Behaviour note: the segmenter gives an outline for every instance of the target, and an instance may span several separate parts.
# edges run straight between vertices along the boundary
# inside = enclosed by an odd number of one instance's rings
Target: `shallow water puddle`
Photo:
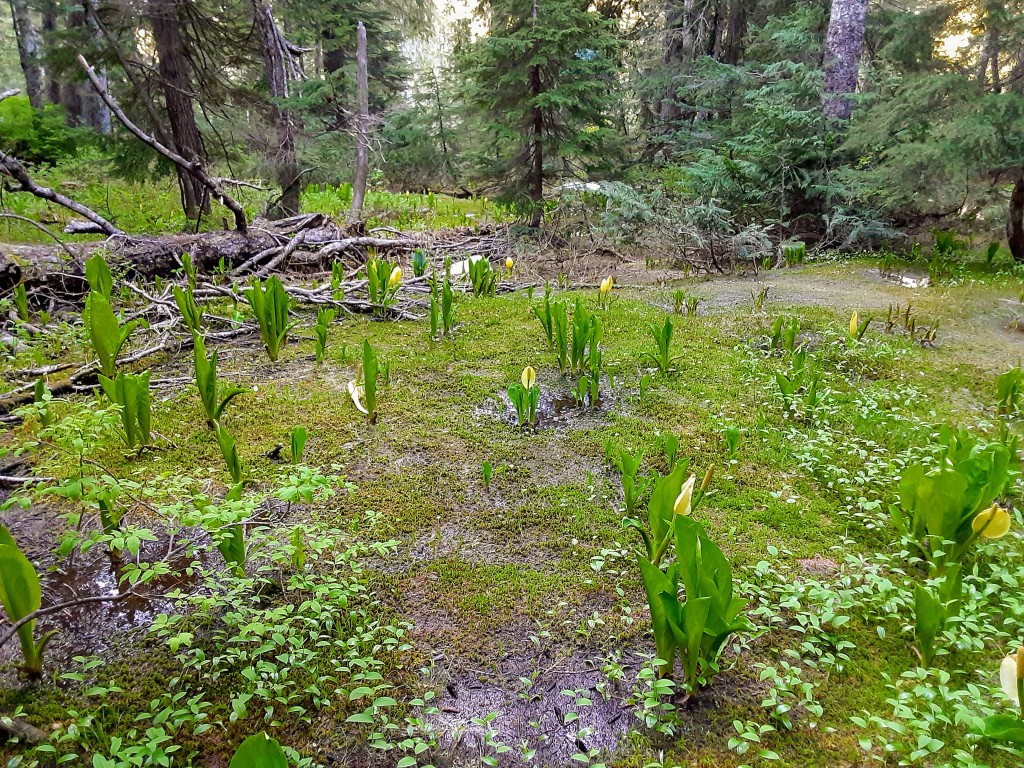
[[[611,753],[636,721],[624,701],[625,695],[602,672],[600,659],[570,657],[553,662],[541,657],[514,656],[502,663],[496,676],[472,675],[457,677],[446,684],[437,703],[440,712],[432,719],[439,732],[441,750],[446,752],[454,765],[479,765],[481,756],[495,756],[501,766],[540,765],[570,765],[574,756],[596,749],[601,753]],[[509,748],[501,753],[499,744]]]

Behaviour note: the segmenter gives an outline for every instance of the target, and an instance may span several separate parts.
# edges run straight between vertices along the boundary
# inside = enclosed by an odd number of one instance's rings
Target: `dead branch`
[[[15,88],[0,92],[0,102],[10,97],[12,97],[20,93],[20,89]]]
[[[58,243],[64,251],[74,258],[78,255],[55,234],[51,230],[40,223],[27,217],[15,214],[4,212],[0,212],[0,217],[25,222],[37,228],[46,234]],[[87,223],[89,227],[96,228],[91,231],[98,232],[100,231],[96,225],[90,222],[82,222],[83,224]],[[64,233],[68,233],[68,228],[66,228]]]
[[[38,744],[46,741],[50,738],[50,734],[28,723],[21,719],[16,719],[6,716],[0,716],[0,731],[11,737],[25,740],[30,743]]]
[[[18,159],[0,150],[0,175],[6,175],[20,184],[18,191],[23,191],[57,204],[69,209],[99,226],[106,235],[123,235],[123,232],[101,216],[85,206],[49,188],[36,184]]]
[[[77,58],[99,96],[125,127],[138,138],[157,152],[190,174],[209,190],[211,195],[234,214],[235,229],[241,233],[247,232],[247,221],[245,213],[240,204],[224,191],[216,179],[207,174],[200,159],[188,160],[165,146],[153,137],[145,133],[130,120],[107,90],[98,76],[83,55],[79,54]]]

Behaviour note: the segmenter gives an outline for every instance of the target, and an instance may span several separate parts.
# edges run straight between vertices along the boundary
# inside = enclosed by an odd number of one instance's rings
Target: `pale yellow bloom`
[[[851,337],[856,337],[859,327],[859,323],[858,312],[854,311],[851,316],[849,329]]]
[[[608,294],[611,290],[614,282],[614,278],[612,276],[608,276],[601,282],[600,287],[600,294],[603,296]]]
[[[362,413],[368,415],[368,412],[362,402],[363,394],[363,386],[359,385],[355,379],[353,379],[348,383],[347,388],[354,405]]]
[[[506,269],[510,271],[512,270],[514,265],[514,261],[511,257],[507,257],[505,261],[505,265]]]
[[[1011,517],[1008,511],[995,504],[976,515],[972,523],[972,529],[983,537],[990,539],[997,539],[1007,534],[1011,525]]]
[[[689,516],[692,510],[692,498],[696,479],[696,475],[691,475],[682,487],[681,491],[674,504],[673,510],[674,514]]]
[[[388,280],[388,288],[394,288],[400,284],[403,276],[401,268],[397,266],[393,268],[393,269]]]
[[[1021,705],[1019,681],[1024,679],[1024,647],[1020,647],[1015,654],[1006,655],[1000,666],[1000,684],[1003,691],[1010,700],[1017,706]]]
[[[536,378],[535,371],[531,366],[527,366],[522,372],[521,381],[523,386],[528,390],[533,388]]]

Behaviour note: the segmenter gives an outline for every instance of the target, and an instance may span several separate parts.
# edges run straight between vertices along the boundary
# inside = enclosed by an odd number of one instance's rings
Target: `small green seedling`
[[[53,416],[50,408],[50,404],[53,398],[44,378],[40,378],[36,380],[33,389],[33,401],[37,406],[37,415],[43,428],[51,425],[53,421]]]
[[[754,313],[761,313],[763,310],[766,303],[770,287],[770,286],[765,285],[755,292],[752,288],[751,290],[752,308]]]
[[[249,390],[231,385],[227,386],[222,396],[218,399],[217,352],[213,351],[207,358],[205,343],[201,336],[195,336],[194,341],[194,362],[196,381],[200,399],[207,417],[207,423],[212,429],[219,422],[228,403],[235,397]]]
[[[300,464],[302,461],[303,452],[309,436],[305,428],[301,426],[296,426],[289,432],[290,442],[290,456],[292,464]]]
[[[413,276],[418,278],[423,276],[425,274],[428,263],[425,253],[422,249],[417,249],[413,252],[412,259]]]
[[[22,322],[28,322],[30,315],[26,287],[24,283],[18,283],[14,288],[13,295],[17,318]]]
[[[739,427],[733,425],[726,427],[723,431],[723,435],[726,445],[727,455],[729,459],[735,459],[738,454],[738,449],[741,437],[741,432]]]
[[[329,308],[322,307],[317,310],[317,319],[314,331],[316,338],[316,360],[317,364],[321,364],[325,357],[328,332],[329,327],[336,317],[336,310]]]
[[[176,304],[186,324],[193,336],[199,336],[202,332],[203,309],[196,303],[193,290],[190,286],[183,290],[180,286],[175,285],[172,289]]]
[[[260,333],[270,360],[277,362],[281,348],[286,344],[288,332],[294,327],[295,323],[289,323],[289,298],[280,279],[273,275],[265,283],[255,280],[243,293],[252,310],[260,329]]]
[[[120,407],[122,426],[122,437],[129,448],[141,447],[151,443],[150,371],[141,374],[135,375],[120,372],[112,379],[100,374],[99,381],[109,399]]]
[[[493,466],[489,460],[484,460],[481,465],[482,477],[484,483],[485,491],[489,491],[490,485],[494,470]]]
[[[666,316],[664,323],[659,325],[653,322],[650,326],[650,331],[655,340],[657,349],[656,353],[644,352],[643,357],[648,358],[654,363],[661,374],[665,375],[669,373],[679,358],[670,355],[670,346],[674,328],[670,317]]]
[[[471,260],[469,266],[469,277],[473,294],[478,297],[495,295],[498,276],[498,272],[491,267],[490,261],[486,258],[480,258],[475,260]]]

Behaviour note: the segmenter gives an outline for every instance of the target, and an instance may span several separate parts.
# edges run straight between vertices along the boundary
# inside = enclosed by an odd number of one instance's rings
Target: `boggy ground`
[[[269,483],[279,468],[266,456],[295,424],[309,429],[306,463],[342,474],[353,490],[289,512],[347,532],[348,540],[397,541],[396,549],[365,558],[365,580],[381,620],[411,623],[410,648],[387,657],[391,694],[403,707],[426,690],[436,693],[436,708],[422,714],[436,741],[418,760],[439,765],[734,765],[772,762],[823,766],[891,763],[914,750],[889,729],[855,726],[850,717],[895,716],[890,685],[915,666],[907,621],[848,605],[852,620],[829,631],[830,653],[849,657],[835,669],[803,667],[816,709],[795,705],[788,731],[761,706],[771,687],[763,668],[811,659],[801,621],[828,618],[826,598],[857,581],[845,559],[892,547],[893,535],[852,514],[851,487],[887,503],[895,497],[890,475],[873,475],[877,456],[898,457],[921,437],[920,424],[956,423],[992,433],[995,377],[1024,354],[1024,336],[1012,327],[1024,281],[1012,275],[961,277],[947,285],[911,288],[862,261],[764,273],[756,279],[682,280],[632,269],[601,316],[607,373],[601,405],[577,409],[524,293],[458,301],[455,338],[432,342],[422,322],[385,323],[347,317],[332,327],[325,363],[316,366],[307,325],[300,326],[278,364],[270,364],[254,342],[221,350],[221,376],[252,388],[228,407],[225,422],[256,485]],[[653,652],[647,610],[632,552],[638,541],[623,528],[618,474],[605,461],[605,443],[645,452],[643,472],[668,468],[657,439],[670,432],[698,475],[714,465],[713,492],[697,514],[742,579],[756,631],[727,645],[718,675],[706,690],[645,724],[643,665]],[[173,657],[144,627],[156,609],[116,603],[41,622],[65,630],[52,662],[84,679],[47,679],[25,687],[8,671],[2,698],[5,713],[22,707],[28,721],[50,730],[98,708],[90,683],[121,690],[75,753],[103,750],[159,692],[178,684]],[[204,423],[195,391],[178,383],[162,390],[153,422],[162,439],[136,463],[111,441],[96,460],[124,476],[192,475],[222,490],[225,474],[216,441]],[[247,733],[266,728],[305,756],[327,765],[395,765],[399,753],[367,747],[373,737],[341,707],[321,709],[311,721],[242,717]],[[770,376],[784,364],[763,350],[772,320],[781,312],[801,319],[801,338],[820,362],[828,394],[823,416],[799,419],[783,411]],[[647,324],[663,319],[679,286],[702,296],[697,317],[674,317],[677,372],[646,381],[641,352],[654,348]],[[371,427],[352,406],[345,390],[365,338],[390,365],[390,380],[379,390],[379,421]],[[913,758],[930,765],[967,749],[981,765],[1018,765],[1019,758],[965,738],[965,728],[938,721],[932,731],[944,745]],[[43,566],[57,563],[50,544],[61,526],[43,506],[5,516]],[[516,428],[505,390],[527,364],[535,367],[543,396],[537,430]],[[222,727],[179,737],[195,765],[225,766],[241,727],[226,720]],[[929,348],[880,329],[889,304],[908,304],[927,322],[940,321],[937,343]],[[994,642],[973,655],[952,657],[990,698],[1004,643]],[[845,331],[851,311],[876,317],[864,344],[847,349]],[[112,588],[97,552],[79,589]],[[154,378],[191,376],[187,358],[160,363]],[[737,457],[727,458],[721,430],[731,424],[743,430]],[[78,670],[71,657],[97,652],[105,661],[100,673]],[[1001,555],[1018,562],[1024,550],[1017,534],[999,544]],[[46,599],[60,600],[68,575],[47,576]],[[750,748],[740,746],[751,724],[775,724]],[[770,285],[765,311],[752,312],[750,291]],[[807,593],[781,607],[771,599],[788,586]],[[485,460],[497,470],[487,489],[480,470]],[[1022,621],[1016,608],[1007,610],[1008,634]],[[222,683],[210,680],[207,699],[215,699]],[[897,745],[888,758],[880,732]],[[593,306],[596,291],[578,293]]]

